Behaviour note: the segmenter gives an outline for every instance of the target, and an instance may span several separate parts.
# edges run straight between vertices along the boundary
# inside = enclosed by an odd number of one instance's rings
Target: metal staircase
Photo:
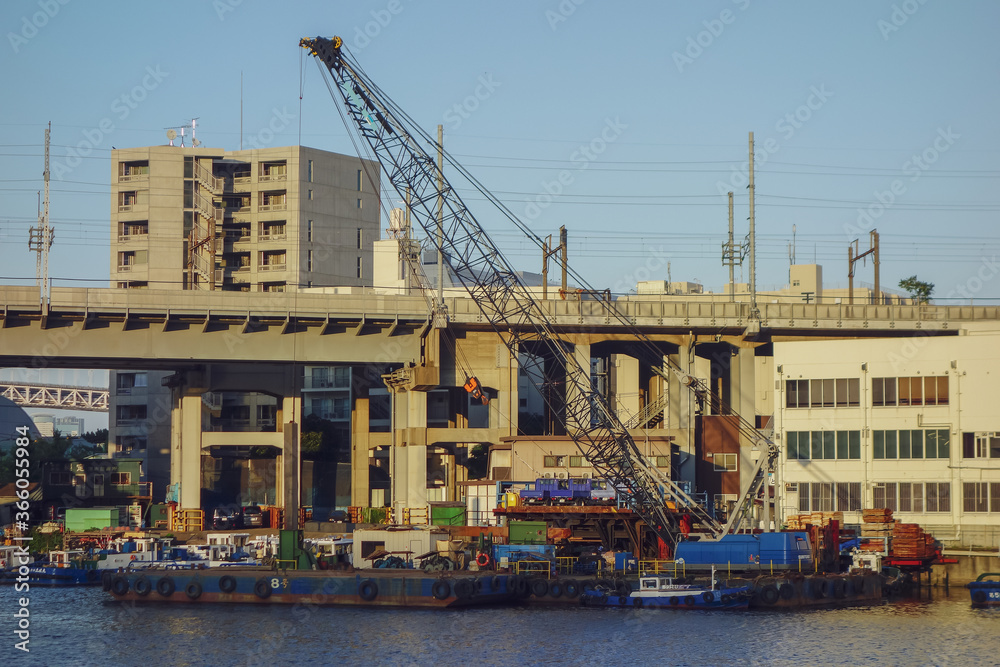
[[[634,429],[645,428],[655,426],[663,421],[663,414],[669,401],[669,394],[663,393],[653,401],[649,403],[640,411],[625,422],[626,429]]]

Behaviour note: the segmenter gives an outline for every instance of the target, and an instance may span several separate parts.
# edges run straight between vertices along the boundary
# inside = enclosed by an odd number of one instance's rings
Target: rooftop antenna
[[[795,265],[796,261],[796,225],[793,224],[793,238],[791,243],[789,246],[789,255],[790,265]]]
[[[36,263],[36,280],[39,287],[40,302],[47,307],[49,296],[49,287],[48,270],[49,250],[54,238],[54,233],[49,224],[49,202],[50,180],[49,157],[51,122],[50,120],[45,131],[44,176],[44,198],[38,227],[29,228],[29,249],[37,252]]]
[[[168,146],[174,146],[174,141],[178,135],[175,129],[171,128],[168,128],[166,134],[168,141]]]

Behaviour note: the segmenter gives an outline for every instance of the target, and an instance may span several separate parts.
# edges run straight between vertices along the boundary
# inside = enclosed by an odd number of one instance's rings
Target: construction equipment
[[[366,141],[398,195],[409,203],[409,212],[449,266],[451,282],[464,288],[516,360],[528,348],[543,352],[526,357],[524,364],[530,372],[554,381],[541,358],[545,354],[565,369],[565,400],[557,407],[563,411],[567,432],[593,466],[595,477],[608,479],[628,506],[642,518],[661,540],[672,545],[678,540],[680,516],[691,514],[709,537],[720,537],[742,521],[767,477],[766,469],[777,456],[777,449],[742,418],[739,431],[768,450],[760,459],[744,499],[725,528],[668,477],[649,464],[623,424],[591,381],[589,363],[579,361],[572,346],[557,336],[540,302],[535,298],[442,173],[426,146],[435,147],[441,156],[445,151],[373,82],[343,48],[341,38],[303,38],[299,44],[319,60],[329,90],[346,108],[345,120]],[[449,156],[448,162],[541,247],[545,244],[470,174]],[[702,382],[670,363],[658,372],[666,378],[673,374],[700,399],[720,403]],[[585,290],[607,308],[610,316],[647,343],[660,360],[664,355],[617,311],[608,292]],[[438,321],[441,312],[431,313]]]

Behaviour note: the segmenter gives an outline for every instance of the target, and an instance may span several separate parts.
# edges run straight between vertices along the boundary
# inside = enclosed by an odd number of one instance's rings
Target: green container
[[[430,502],[431,518],[430,525],[441,526],[466,526],[466,507],[464,503],[450,502]]]
[[[509,533],[509,544],[547,544],[547,523],[544,521],[511,521],[508,523]]]
[[[119,508],[68,508],[65,514],[65,529],[70,532],[81,532],[119,527]]]
[[[169,518],[168,505],[164,504],[153,504],[149,506],[148,517],[146,525],[149,527],[156,527],[158,521],[164,522],[168,522]]]

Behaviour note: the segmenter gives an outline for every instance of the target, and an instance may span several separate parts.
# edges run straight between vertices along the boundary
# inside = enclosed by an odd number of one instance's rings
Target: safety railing
[[[639,563],[639,572],[645,574],[659,574],[671,576],[676,578],[686,576],[686,565],[683,561],[663,560],[641,560]]]
[[[515,570],[516,574],[526,576],[543,576],[548,579],[552,577],[552,563],[547,560],[520,560],[515,563]]]

